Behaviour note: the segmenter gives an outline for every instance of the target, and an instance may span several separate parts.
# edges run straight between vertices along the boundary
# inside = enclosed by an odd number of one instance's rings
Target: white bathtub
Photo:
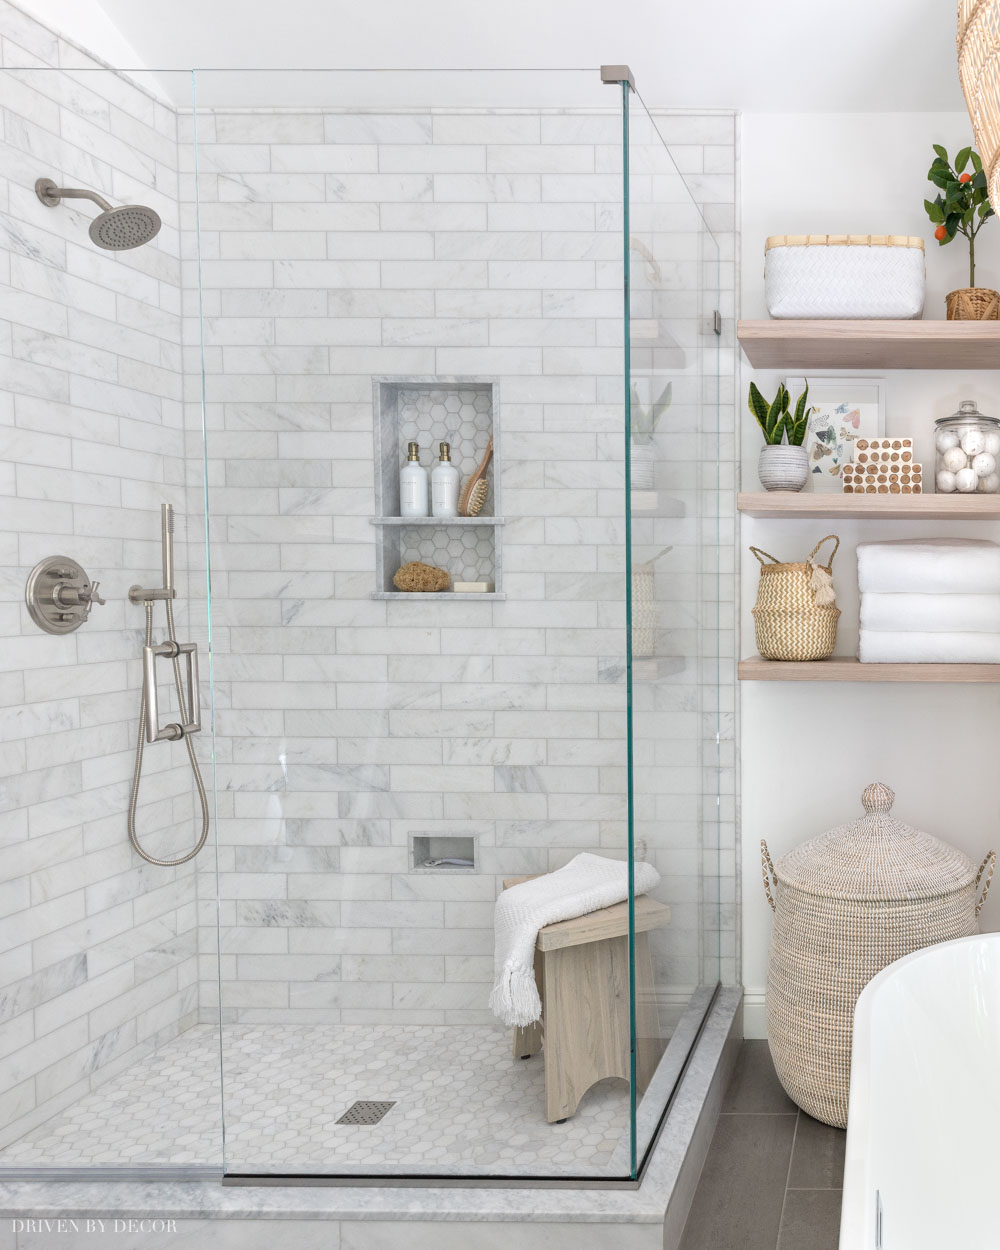
[[[1000,1217],[993,1203],[1000,1177],[1000,1096],[996,1083],[1000,1060],[1000,934],[992,932],[930,947],[893,963],[867,985],[855,1009],[840,1250],[942,1250],[996,1250],[1000,1245]],[[877,1240],[878,1199],[881,1203],[881,1243]]]

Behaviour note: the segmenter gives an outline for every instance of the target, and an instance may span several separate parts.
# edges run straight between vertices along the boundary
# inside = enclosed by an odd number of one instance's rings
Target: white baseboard
[[[745,989],[743,1002],[744,1020],[744,1037],[748,1039],[766,1039],[767,1035],[765,1008],[765,990]]]

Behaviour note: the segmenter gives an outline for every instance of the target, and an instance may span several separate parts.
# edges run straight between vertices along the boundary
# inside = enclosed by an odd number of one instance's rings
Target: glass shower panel
[[[129,843],[130,806],[137,842],[154,860],[180,860],[197,844],[205,819],[184,742],[163,740],[145,746],[139,790],[132,791],[143,682],[144,607],[129,598],[131,587],[162,588],[161,506],[173,507],[177,640],[200,645],[205,678],[208,635],[200,404],[185,405],[183,298],[185,249],[176,187],[185,156],[178,141],[176,105],[190,100],[190,75],[165,74],[139,79],[101,69],[0,69],[0,103],[3,107],[0,320],[2,457],[0,465],[2,811],[4,870],[0,893],[0,1172],[189,1174],[221,1164],[221,1101],[215,1009],[199,973],[199,947],[214,968],[214,880],[199,918],[200,866],[215,863],[211,839],[196,858],[173,866],[145,861]],[[123,203],[148,206],[161,220],[157,234],[120,252],[98,245],[88,230],[98,214]],[[192,740],[211,801],[211,716],[206,680],[202,688],[202,731]],[[58,557],[38,578],[55,632],[44,632],[24,600],[32,568]],[[191,720],[181,715],[166,671],[159,684],[161,724]],[[85,192],[85,197],[38,198],[38,179]],[[153,642],[165,639],[164,603],[156,600]]]
[[[635,901],[634,942],[636,1058],[635,1162],[641,1165],[720,981],[719,859],[721,711],[731,710],[732,689],[721,680],[720,577],[720,462],[733,452],[719,430],[719,248],[661,135],[658,122],[635,92],[628,90],[626,140],[628,311],[629,534],[631,830],[638,888],[642,862],[655,867],[660,883]]]
[[[218,689],[223,1047],[228,1175],[629,1177],[631,1149],[627,1015],[618,1070],[563,1112],[546,1103],[546,1062],[534,1035],[517,1037],[491,1014],[494,900],[505,882],[558,869],[580,852],[627,858],[621,129],[620,94],[585,73],[197,74],[197,165]],[[400,523],[397,472],[411,440],[428,469],[446,440],[464,478],[481,464],[492,435],[488,498],[480,516]],[[394,583],[399,566],[417,561],[487,589],[409,594]]]

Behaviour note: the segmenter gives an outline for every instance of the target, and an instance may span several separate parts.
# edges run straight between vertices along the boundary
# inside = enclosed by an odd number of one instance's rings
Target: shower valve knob
[[[25,596],[27,608],[33,620],[41,629],[54,634],[66,634],[74,631],[88,619],[94,603],[103,605],[107,602],[99,593],[99,582],[91,582],[85,570],[76,562],[64,556],[55,556],[42,561],[32,570],[27,582]]]

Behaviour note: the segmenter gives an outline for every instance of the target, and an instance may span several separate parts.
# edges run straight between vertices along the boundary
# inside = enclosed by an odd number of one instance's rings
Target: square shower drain
[[[391,1108],[395,1105],[395,1101],[357,1101],[335,1122],[339,1124],[370,1125],[378,1124]]]

